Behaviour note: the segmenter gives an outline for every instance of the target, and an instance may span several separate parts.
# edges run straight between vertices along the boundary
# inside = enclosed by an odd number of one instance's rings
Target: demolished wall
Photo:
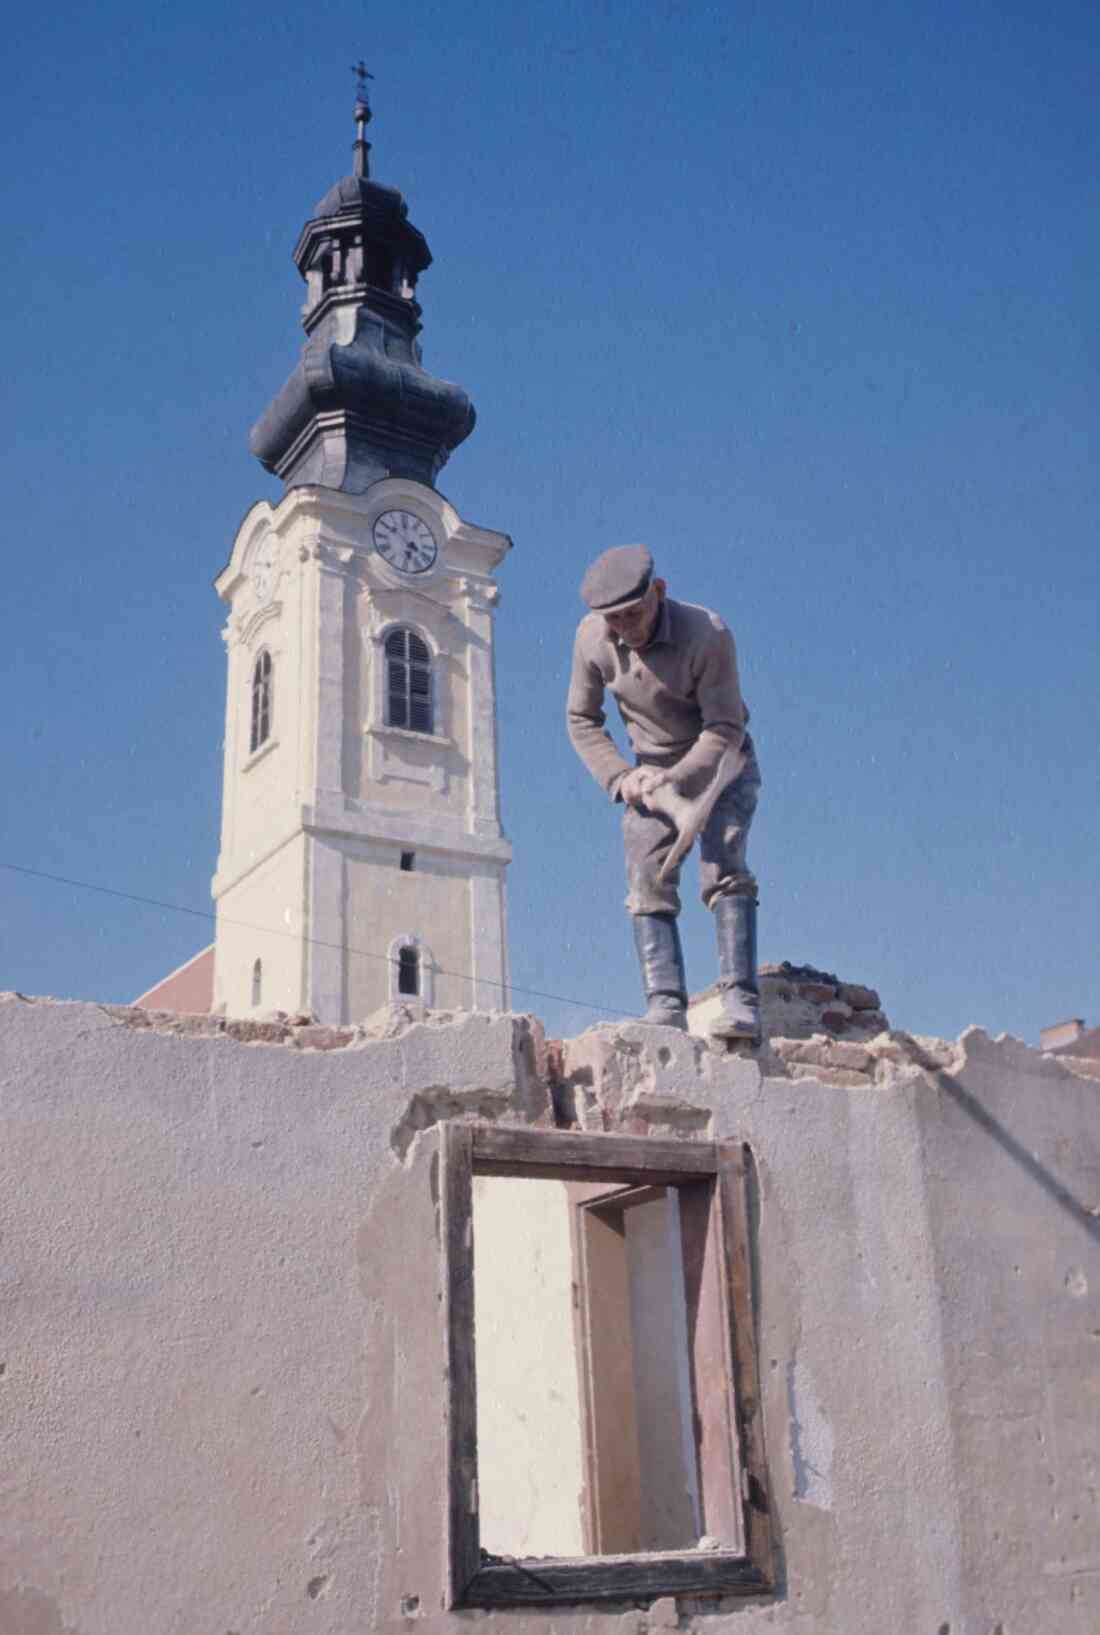
[[[238,1023],[7,996],[0,1004],[3,1302],[0,1629],[4,1635],[341,1635],[383,1629],[454,1635],[472,1620],[515,1631],[637,1635],[658,1627],[819,1635],[1091,1635],[1100,1624],[1100,1322],[1098,1085],[1019,1045],[971,1030],[955,1045],[886,1032],[863,1039],[773,1039],[758,1059],[714,1053],[698,1040],[634,1024],[596,1029],[548,1054],[531,1018],[467,1015],[418,1021],[397,1012],[368,1029],[326,1030],[305,1021]],[[443,1611],[444,1344],[441,1326],[436,1125],[452,1118],[750,1143],[758,1175],[754,1231],[765,1439],[779,1548],[779,1592],[758,1602],[659,1599],[650,1605],[462,1614]]]

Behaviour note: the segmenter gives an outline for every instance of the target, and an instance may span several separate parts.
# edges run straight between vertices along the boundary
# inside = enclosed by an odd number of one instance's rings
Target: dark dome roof
[[[404,218],[407,214],[407,207],[400,191],[366,178],[349,174],[334,184],[314,208],[313,217],[323,217],[361,210]]]
[[[431,265],[432,257],[424,236],[408,220],[407,205],[400,191],[364,177],[349,175],[336,182],[318,203],[300,238],[294,257],[300,269],[318,235],[361,222],[368,237],[400,250],[407,266],[415,275]],[[322,226],[326,222],[335,223],[331,230]]]

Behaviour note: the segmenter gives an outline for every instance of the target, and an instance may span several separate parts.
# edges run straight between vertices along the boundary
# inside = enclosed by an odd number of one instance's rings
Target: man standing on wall
[[[725,780],[700,836],[701,897],[716,917],[722,1011],[709,1030],[717,1038],[760,1041],[756,953],[757,885],[746,864],[747,837],[758,798],[760,775],[741,697],[734,640],[718,615],[705,608],[669,598],[646,546],[629,544],[606,551],[586,571],[580,593],[591,611],[578,625],[566,715],[571,742],[593,776],[613,800],[622,803],[628,898],[647,1003],[645,1021],[687,1029],[687,992],[677,918],[679,913],[678,866],[660,874],[678,835],[672,819],[646,804],[660,789],[673,784],[689,799],[705,796],[718,776]],[[636,757],[632,768],[605,729],[604,697],[608,689],[615,697]]]

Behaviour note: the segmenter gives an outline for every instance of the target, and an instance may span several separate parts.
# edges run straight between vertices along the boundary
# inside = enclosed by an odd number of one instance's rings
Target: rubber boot
[[[756,959],[756,928],[757,900],[749,895],[723,895],[716,900],[714,906],[719,957],[719,988],[722,1010],[709,1027],[710,1036],[720,1039],[759,1042],[761,1037]]]
[[[671,914],[643,914],[633,916],[634,934],[647,1004],[644,1022],[668,1026],[683,1031],[687,1029],[687,999],[683,957],[676,916]]]

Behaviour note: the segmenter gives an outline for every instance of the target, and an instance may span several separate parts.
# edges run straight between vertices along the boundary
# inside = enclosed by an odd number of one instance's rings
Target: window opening
[[[272,716],[273,668],[270,653],[265,649],[258,655],[252,672],[251,698],[250,753],[254,751],[270,737]]]
[[[415,948],[406,946],[400,949],[398,957],[398,993],[405,996],[417,996],[420,992],[420,960],[419,951]]]
[[[400,869],[404,872],[413,872],[415,864],[415,853],[411,851],[402,851],[400,858]]]
[[[695,1548],[703,1533],[697,1457],[692,1424],[693,1409],[678,1187],[625,1187],[586,1200],[572,1198],[577,1217],[576,1273],[582,1293],[587,1365],[583,1370],[588,1424],[586,1542],[591,1554]]]
[[[254,1008],[262,1002],[262,962],[260,958],[256,958],[252,967],[251,990],[251,1003]]]
[[[367,243],[364,253],[366,274],[366,281],[373,286],[388,291],[392,291],[394,271],[392,256],[381,246],[375,243]]]
[[[751,1159],[742,1146],[447,1124],[442,1129],[450,1398],[450,1604],[480,1606],[618,1599],[666,1594],[758,1594],[771,1586],[772,1561],[752,1322],[745,1188]]]
[[[390,632],[385,641],[386,669],[386,719],[388,725],[426,734],[433,733],[433,717],[431,687],[431,656],[426,643],[411,630],[398,629]]]

